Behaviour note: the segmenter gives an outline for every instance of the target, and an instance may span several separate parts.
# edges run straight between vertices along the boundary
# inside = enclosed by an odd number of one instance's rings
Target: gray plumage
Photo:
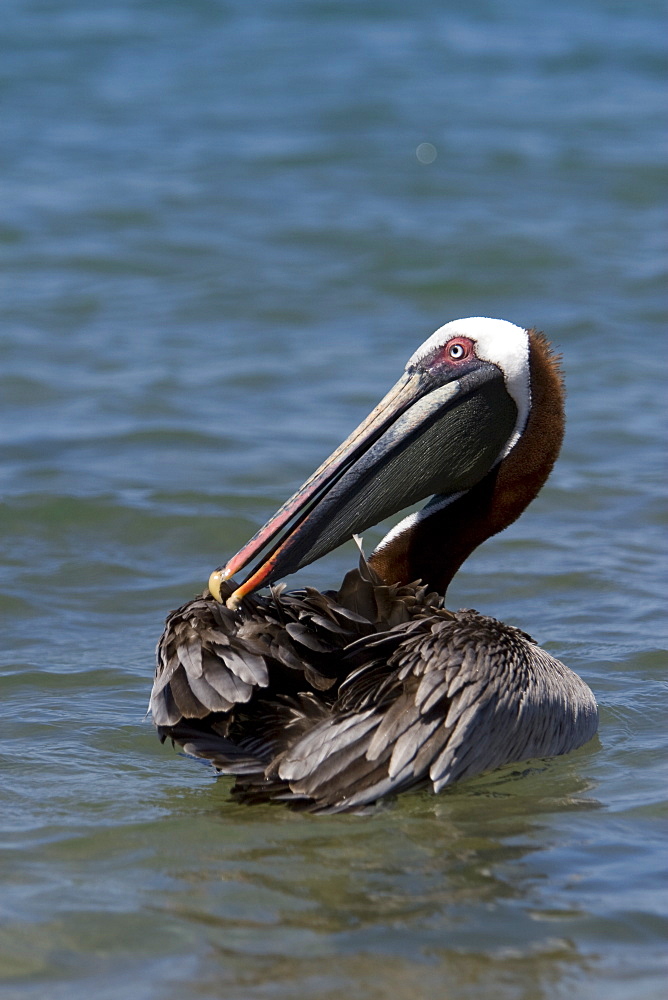
[[[444,608],[442,599],[419,585],[387,586],[362,561],[359,569],[348,574],[339,592],[272,590],[271,597],[246,597],[241,610],[235,613],[205,594],[170,615],[158,647],[158,663],[150,708],[162,739],[170,738],[190,754],[210,760],[220,772],[237,776],[234,794],[249,801],[284,800],[316,812],[355,810],[409,787],[427,785],[437,792],[445,786],[507,763],[565,753],[591,739],[597,728],[597,706],[590,690],[579,677],[535,644],[527,634],[470,610],[453,613]]]

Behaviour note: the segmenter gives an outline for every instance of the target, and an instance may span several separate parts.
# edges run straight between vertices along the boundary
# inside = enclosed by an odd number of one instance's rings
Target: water
[[[662,681],[664,673],[661,462],[663,297],[661,272],[663,27],[659,4],[613,0],[437,3],[172,0],[4,0],[0,63],[2,114],[2,336],[3,700],[0,940],[2,999],[337,998],[657,998],[663,995],[666,933]],[[165,613],[203,586],[211,568],[237,548],[382,395],[417,345],[441,322],[473,313],[544,328],[563,352],[568,388],[568,432],[561,460],[540,498],[516,525],[476,553],[456,580],[450,599],[522,626],[584,676],[602,703],[600,737],[568,758],[507,768],[440,795],[411,794],[367,817],[316,818],[228,802],[228,783],[159,744],[144,717],[154,646]],[[345,548],[300,574],[301,581],[333,586],[355,557]],[[417,159],[421,142],[435,146],[433,162]]]

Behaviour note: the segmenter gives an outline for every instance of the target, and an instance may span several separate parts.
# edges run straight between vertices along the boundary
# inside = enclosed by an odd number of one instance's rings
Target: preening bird
[[[579,677],[520,630],[470,610],[446,610],[445,590],[460,566],[478,545],[513,522],[540,491],[558,455],[564,430],[563,386],[558,364],[544,335],[494,318],[468,318],[444,324],[413,353],[400,380],[348,438],[235,556],[211,575],[208,590],[169,615],[159,643],[151,709],[159,734],[237,779],[232,793],[247,801],[281,800],[316,813],[356,810],[410,787],[425,786],[435,790],[503,764],[566,753],[590,740],[598,726],[595,696]],[[306,565],[376,523],[428,497],[426,505],[391,529],[368,559],[347,574],[338,590],[320,592],[312,588],[289,592],[274,582]],[[248,575],[239,585],[231,579],[243,571]]]

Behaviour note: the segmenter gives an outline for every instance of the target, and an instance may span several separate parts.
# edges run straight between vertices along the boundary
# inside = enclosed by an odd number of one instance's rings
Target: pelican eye
[[[451,359],[457,361],[465,357],[469,352],[467,346],[460,342],[452,342],[448,348],[448,354]]]

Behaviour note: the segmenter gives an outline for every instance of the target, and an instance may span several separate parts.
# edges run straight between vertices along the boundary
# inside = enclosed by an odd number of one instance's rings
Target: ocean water
[[[609,0],[400,2],[189,0],[4,0],[0,41],[1,147],[0,274],[2,557],[0,600],[4,627],[0,667],[3,716],[1,801],[0,994],[4,1000],[205,1000],[377,998],[659,1000],[666,988],[665,762],[665,351],[664,18],[659,3]],[[450,590],[450,606],[474,607],[520,626],[584,676],[601,702],[600,734],[568,757],[507,768],[434,796],[409,794],[368,816],[312,817],[229,802],[229,782],[159,744],[145,715],[156,640],[167,612],[202,588],[211,569],[236,550],[378,400],[418,344],[445,320],[486,314],[544,329],[562,353],[568,391],[568,431],[561,459],[540,497],[517,524],[473,554]],[[290,581],[335,586],[356,557],[346,546]]]

